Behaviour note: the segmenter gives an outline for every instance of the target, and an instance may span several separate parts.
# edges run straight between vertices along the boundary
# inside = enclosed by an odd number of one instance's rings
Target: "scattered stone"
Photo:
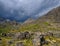
[[[47,31],[47,36],[53,36],[53,32],[49,31],[48,33]]]
[[[18,39],[25,39],[25,37],[24,33],[20,33],[20,36],[19,34]]]
[[[8,35],[6,33],[2,33],[2,36],[5,37]]]
[[[12,33],[2,33],[2,36],[5,37],[14,37],[14,34]]]
[[[46,34],[38,32],[35,32],[33,41],[33,45],[36,46],[43,46],[44,44],[48,44],[50,42],[46,41],[45,36]]]
[[[7,33],[7,36],[10,37],[14,37],[14,33]]]
[[[21,33],[19,32],[15,34],[15,38],[20,39],[29,39],[30,37],[30,33],[29,32],[25,32]]]
[[[24,31],[25,38],[29,39],[30,37],[30,33],[26,31],[25,33]]]
[[[44,45],[45,44],[45,40],[44,35],[40,35],[40,46]]]
[[[32,35],[33,37],[33,45],[36,46],[44,46],[45,44],[49,45],[47,44],[51,43],[53,44],[57,42],[54,40],[47,39],[49,40],[45,39],[45,36],[51,37],[50,36],[60,37],[60,33],[55,33],[55,34],[52,32],[51,31],[47,32],[37,32],[39,31],[35,32],[31,32],[25,31],[27,32],[23,32],[11,33],[2,33],[2,36],[6,37],[4,36],[13,37],[13,40],[9,40],[8,42],[8,46],[9,46],[14,43],[14,40],[22,40],[31,38]],[[24,46],[23,42],[19,42],[15,44],[17,45],[15,46]],[[2,39],[0,39],[0,45],[2,43]]]
[[[14,42],[12,41],[7,42],[10,44],[11,44]]]
[[[53,35],[55,36],[53,37],[60,38],[60,33],[57,33]]]
[[[9,40],[8,42],[8,46],[9,46],[14,43],[14,40]]]
[[[40,37],[41,33],[39,32],[35,32],[34,34],[33,45],[36,46],[40,46]]]
[[[19,42],[15,44],[17,45],[15,46],[24,46],[23,42]]]

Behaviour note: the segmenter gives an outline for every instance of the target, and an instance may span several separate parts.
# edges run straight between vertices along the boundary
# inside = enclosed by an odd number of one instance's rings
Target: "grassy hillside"
[[[45,33],[45,32],[51,31],[58,34],[60,32],[60,7],[56,8],[49,12],[48,14],[46,14],[45,16],[42,16],[36,20],[35,20],[34,21],[31,19],[30,20],[26,21],[22,24],[16,23],[15,21],[12,22],[12,21],[9,21],[9,22],[5,21],[3,23],[0,23],[0,39],[2,39],[2,40],[0,40],[1,43],[0,43],[0,46],[15,46],[15,45],[17,42],[20,42],[23,41],[25,46],[33,46],[32,38],[29,38],[29,39],[19,40],[11,37],[5,37],[5,36],[4,37],[1,35],[1,33],[18,33],[18,32],[25,32],[25,31],[28,31],[28,32],[38,32],[39,31],[39,32],[44,32]],[[56,37],[46,36],[45,39],[49,41],[50,40],[51,43],[49,43],[48,45],[44,45],[44,46],[55,46],[56,45],[56,46],[60,46],[60,37],[59,38],[56,38]],[[8,41],[13,40],[14,41],[13,44],[10,45],[8,44]],[[51,44],[51,43],[53,43]],[[33,37],[33,36],[32,37]],[[53,45],[52,45],[53,44]],[[57,44],[57,45],[56,44]]]

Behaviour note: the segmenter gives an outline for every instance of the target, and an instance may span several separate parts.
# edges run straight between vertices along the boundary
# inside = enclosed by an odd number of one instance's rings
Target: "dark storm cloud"
[[[0,17],[1,17],[13,20],[21,21],[31,17],[33,17],[33,18],[41,16],[41,15],[46,13],[51,10],[51,9],[55,7],[60,6],[60,0],[0,0]]]

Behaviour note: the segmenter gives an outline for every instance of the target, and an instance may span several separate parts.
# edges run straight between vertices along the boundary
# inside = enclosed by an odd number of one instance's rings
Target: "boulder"
[[[7,42],[10,44],[14,44],[12,43],[15,41],[11,40]]]
[[[44,35],[40,35],[40,46],[43,46],[45,44],[45,40]]]
[[[30,33],[26,31],[25,33],[24,31],[25,38],[28,39],[30,38]]]
[[[15,37],[18,39],[29,39],[30,37],[30,33],[28,32],[22,32],[20,33],[21,32],[17,33],[16,32]]]
[[[55,36],[53,37],[60,38],[60,33],[57,33],[53,35]]]
[[[35,32],[33,40],[33,45],[36,46],[43,46],[44,44],[48,44],[48,40],[47,42],[45,38],[46,34],[39,32]]]
[[[10,37],[14,37],[15,34],[13,33],[7,33],[7,36]]]
[[[5,33],[0,34],[4,37],[6,37],[8,35]]]
[[[46,33],[48,37],[49,36],[53,36],[53,32],[51,31],[50,31]]]
[[[40,46],[40,37],[41,33],[39,32],[34,32],[34,34],[33,38],[34,36],[33,41],[33,45],[36,46]]]
[[[20,32],[16,32],[13,38],[14,39],[18,39],[19,38],[21,33]]]
[[[15,46],[24,46],[23,42],[19,42],[15,44],[17,45]]]
[[[14,43],[14,40],[9,40],[8,42],[8,46],[9,46]]]
[[[20,33],[20,36],[19,34],[18,39],[25,39],[25,34],[24,33]]]

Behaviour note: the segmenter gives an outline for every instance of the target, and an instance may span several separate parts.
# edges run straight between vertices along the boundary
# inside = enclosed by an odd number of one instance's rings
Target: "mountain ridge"
[[[41,20],[50,21],[59,23],[58,22],[60,23],[60,7],[58,7],[51,10],[51,11],[44,15],[40,17],[39,17],[38,21],[40,19]]]

